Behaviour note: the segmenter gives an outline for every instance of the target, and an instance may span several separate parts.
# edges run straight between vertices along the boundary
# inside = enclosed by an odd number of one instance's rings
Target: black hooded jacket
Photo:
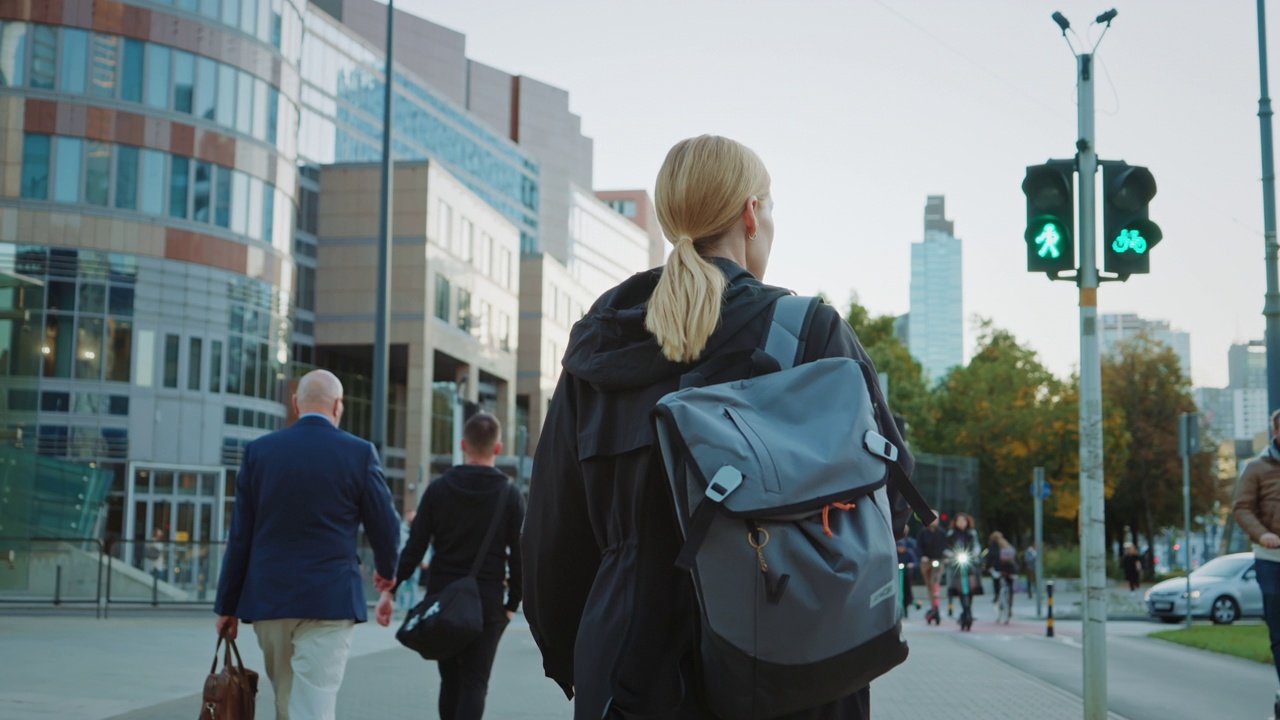
[[[504,513],[477,575],[486,622],[505,620],[504,610],[515,611],[520,605],[522,594],[522,566],[519,543],[520,529],[524,520],[524,502],[521,493],[512,488],[509,477],[494,467],[481,465],[459,465],[450,469],[427,485],[397,567],[396,580],[401,583],[411,578],[430,545],[435,549],[425,583],[427,595],[438,593],[450,583],[467,575],[481,548],[486,534],[496,512]],[[503,604],[502,595],[505,584],[508,599]]]
[[[670,493],[654,444],[651,413],[659,397],[678,389],[681,376],[701,364],[737,353],[744,359],[707,378],[708,383],[729,381],[748,376],[750,351],[759,347],[772,318],[774,301],[789,291],[765,285],[731,261],[714,259],[728,280],[720,322],[698,363],[669,362],[643,324],[647,304],[662,270],[639,273],[604,295],[573,329],[562,372],[539,440],[531,479],[528,515],[522,540],[525,569],[525,613],[544,658],[544,669],[575,701],[575,718],[713,718],[704,708],[696,664],[699,615],[690,575],[673,567],[682,540]],[[849,357],[871,363],[849,326],[831,306],[820,305],[806,337],[805,362],[827,357]],[[788,717],[831,720],[869,717],[869,695],[865,690],[846,699]],[[872,390],[882,428],[901,447],[901,439],[877,384]],[[895,526],[905,529],[909,508],[894,496]],[[909,474],[913,461],[906,452],[901,458]]]

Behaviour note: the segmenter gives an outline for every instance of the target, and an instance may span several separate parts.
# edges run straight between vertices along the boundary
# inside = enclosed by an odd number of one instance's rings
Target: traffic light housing
[[[1104,270],[1124,276],[1149,273],[1150,250],[1162,240],[1162,231],[1149,217],[1149,203],[1158,191],[1154,178],[1148,168],[1128,165],[1120,160],[1103,164],[1103,243]]]
[[[1052,160],[1044,164],[1027,167],[1022,189],[1026,197],[1027,223],[1024,239],[1027,247],[1027,268],[1029,272],[1044,272],[1053,275],[1075,269],[1074,177],[1075,163],[1070,160]]]

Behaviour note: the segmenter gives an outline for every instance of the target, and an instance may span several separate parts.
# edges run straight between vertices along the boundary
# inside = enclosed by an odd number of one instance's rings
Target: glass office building
[[[0,441],[49,457],[93,467],[111,476],[101,532],[108,537],[143,539],[160,527],[175,541],[222,540],[234,500],[234,474],[246,443],[285,424],[291,369],[314,361],[317,230],[321,164],[380,161],[383,80],[381,55],[344,26],[299,0],[46,0],[0,6]],[[537,244],[540,168],[528,153],[408,73],[396,75],[396,157],[435,161],[518,228],[523,240]]]
[[[289,347],[289,304],[294,284],[293,241],[304,5],[292,0],[133,0],[126,3],[49,0],[0,5],[0,408],[4,441],[44,456],[91,466],[111,475],[101,533],[108,538],[142,538],[161,527],[170,541],[221,541],[229,520],[235,468],[245,443],[285,423],[283,396]]]

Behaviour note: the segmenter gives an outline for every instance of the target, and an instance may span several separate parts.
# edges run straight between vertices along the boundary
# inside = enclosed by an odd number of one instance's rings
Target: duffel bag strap
[[[510,494],[513,487],[509,482],[499,496],[497,509],[491,520],[479,553],[476,557],[468,575],[473,578],[477,576],[484,560],[487,556],[501,520],[507,515],[507,508],[510,503]]]

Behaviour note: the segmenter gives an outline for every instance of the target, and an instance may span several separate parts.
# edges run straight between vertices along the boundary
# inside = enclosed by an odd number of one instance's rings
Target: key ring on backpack
[[[758,551],[767,546],[770,540],[770,535],[766,529],[757,525],[748,530],[748,541],[752,548]],[[757,533],[763,534],[763,539],[757,544],[756,537]]]

